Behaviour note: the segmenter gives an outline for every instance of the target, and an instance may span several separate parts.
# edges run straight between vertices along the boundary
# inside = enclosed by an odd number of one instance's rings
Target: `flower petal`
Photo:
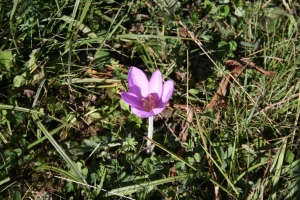
[[[163,88],[162,87],[162,75],[160,71],[158,70],[157,70],[152,74],[149,84],[149,94],[157,94],[160,99],[161,97]]]
[[[143,102],[136,94],[129,92],[121,92],[121,96],[124,101],[130,105],[130,106],[135,108],[144,110],[143,106]]]
[[[129,90],[130,92],[135,94],[139,97],[147,97],[149,93],[148,92],[149,81],[148,80],[144,72],[141,70],[135,67],[131,67],[131,68],[128,75],[128,82]]]
[[[141,118],[147,118],[155,115],[152,110],[149,112],[142,110],[132,107],[131,108],[132,113],[136,115]]]
[[[174,85],[173,81],[169,80],[167,81],[166,81],[163,87],[163,93],[161,99],[164,104],[166,104],[172,96],[174,89]]]
[[[160,113],[164,110],[164,107],[160,108],[162,107],[158,108],[151,109],[153,110],[151,111],[155,114],[153,115],[156,115]]]

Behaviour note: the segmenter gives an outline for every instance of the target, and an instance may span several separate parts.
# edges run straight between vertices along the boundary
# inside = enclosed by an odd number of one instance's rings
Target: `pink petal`
[[[147,118],[151,116],[152,116],[156,115],[154,114],[153,111],[148,112],[142,109],[138,109],[133,107],[131,109],[132,113],[136,115],[141,118]]]
[[[162,75],[160,71],[158,70],[157,70],[152,74],[149,84],[149,94],[157,94],[158,98],[161,98],[163,88],[162,87]]]
[[[161,99],[164,104],[166,104],[172,96],[174,89],[174,85],[173,81],[169,80],[167,81],[166,81],[163,87],[163,93]]]
[[[164,110],[164,107],[160,108],[155,108],[151,111],[155,114],[153,115],[156,115],[160,113]]]
[[[137,95],[130,92],[121,92],[121,95],[122,99],[132,107],[134,107],[138,109],[144,109],[143,106],[143,102]]]
[[[131,67],[130,72],[129,70],[128,81],[129,91],[132,93],[136,94],[139,97],[147,97],[149,93],[148,92],[149,81],[148,80],[144,72],[141,70],[135,67]]]

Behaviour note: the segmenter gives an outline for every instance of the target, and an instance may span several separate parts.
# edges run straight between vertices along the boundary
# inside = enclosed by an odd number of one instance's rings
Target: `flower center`
[[[155,99],[152,94],[149,94],[149,100],[148,100],[144,98],[142,98],[143,104],[144,109],[148,112],[149,112],[153,109],[155,108]]]

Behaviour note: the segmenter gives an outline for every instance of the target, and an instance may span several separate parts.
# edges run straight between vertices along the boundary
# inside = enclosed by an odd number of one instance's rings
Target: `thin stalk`
[[[148,139],[149,137],[152,141],[153,135],[153,116],[152,116],[148,118],[148,123],[149,121],[148,128]],[[151,147],[152,143],[150,140],[147,140],[147,153],[151,153],[153,148]]]

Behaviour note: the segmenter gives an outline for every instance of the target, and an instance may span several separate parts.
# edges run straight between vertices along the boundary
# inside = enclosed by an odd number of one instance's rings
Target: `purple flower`
[[[161,113],[164,109],[165,105],[169,100],[173,94],[174,86],[173,81],[168,80],[163,85],[162,79],[162,75],[160,71],[156,70],[152,75],[149,82],[144,72],[139,69],[135,67],[131,67],[128,77],[128,82],[129,92],[122,92],[121,95],[122,99],[131,106],[131,111],[136,115],[142,118],[147,118],[155,115]]]

